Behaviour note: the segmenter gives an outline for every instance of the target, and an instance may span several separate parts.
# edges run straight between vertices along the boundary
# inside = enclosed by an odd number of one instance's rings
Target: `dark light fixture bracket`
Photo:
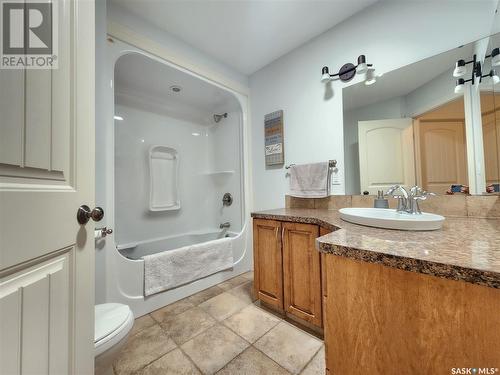
[[[482,75],[482,67],[481,62],[477,59],[477,55],[474,53],[472,60],[467,61],[461,60],[463,59],[457,61],[457,66],[465,66],[471,63],[473,68],[470,79],[466,79],[460,78],[462,79],[457,80],[457,85],[462,84],[469,82],[473,85],[475,84],[476,80],[478,80],[478,83],[481,83],[483,78],[490,77],[493,75],[494,71],[493,68],[488,74]],[[494,57],[500,54],[500,49],[497,47],[492,50],[491,54],[485,56],[485,59]]]
[[[354,64],[350,63],[345,63],[340,69],[338,73],[340,80],[344,82],[349,81],[355,76],[356,72],[356,67]]]
[[[357,60],[357,64],[355,65],[351,63],[347,63],[342,66],[336,74],[329,74],[329,69],[326,65],[322,69],[322,76],[328,75],[327,78],[326,77],[327,81],[329,76],[330,79],[339,78],[342,82],[346,82],[350,81],[354,77],[359,66],[363,64],[366,65],[366,69],[371,68],[374,64],[367,64],[365,55],[360,55]]]

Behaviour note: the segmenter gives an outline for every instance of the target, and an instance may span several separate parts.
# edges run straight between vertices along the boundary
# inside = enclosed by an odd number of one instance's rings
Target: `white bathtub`
[[[101,224],[115,230],[113,235],[97,241],[96,246],[96,303],[117,302],[129,305],[137,317],[215,285],[252,269],[252,227],[250,215],[251,200],[250,167],[250,128],[248,120],[248,99],[246,95],[221,85],[209,78],[203,77],[137,47],[125,43],[115,38],[112,43],[108,43],[106,51],[107,57],[105,80],[113,83],[105,95],[106,121],[98,123],[99,139],[101,153],[96,156],[97,179],[96,194],[97,203],[106,210],[106,218]],[[136,212],[142,212],[145,201],[132,208],[126,201],[116,200],[116,184],[127,184],[128,180],[117,180],[115,125],[116,95],[115,68],[119,59],[130,54],[140,55],[165,65],[165,73],[188,80],[195,78],[200,81],[200,87],[209,84],[235,105],[227,108],[234,112],[234,133],[223,132],[218,135],[220,143],[232,142],[240,144],[237,148],[239,164],[233,167],[226,167],[221,153],[216,164],[215,152],[212,161],[198,170],[193,170],[197,183],[215,185],[212,196],[218,201],[212,205],[208,194],[201,207],[207,209],[196,212],[201,217],[211,218],[207,220],[192,220],[194,229],[204,232],[189,232],[191,221],[187,220],[174,228],[168,227],[170,233],[177,233],[172,237],[154,238],[162,235],[164,226],[159,226],[158,213],[145,213],[144,226],[120,226],[117,219],[132,209]],[[146,254],[159,251],[166,251],[181,247],[186,244],[204,242],[216,239],[221,234],[217,224],[230,221],[234,228],[241,228],[241,232],[231,233],[234,262],[233,268],[148,297],[144,297],[144,262],[141,258]],[[235,199],[232,209],[242,205],[236,210],[231,211],[228,207],[221,208],[219,200],[224,192],[232,192]],[[117,234],[129,228],[139,229],[133,235],[122,237],[124,241],[133,241],[137,238],[148,238],[146,241],[125,245]],[[133,122],[140,113],[129,108],[129,118]],[[147,192],[148,177],[144,176],[144,189],[136,191]],[[144,136],[134,133],[138,141],[144,142]],[[120,213],[117,209],[125,204],[127,211]],[[157,102],[148,97],[147,105]],[[160,103],[168,113],[172,108],[163,106],[164,102]],[[219,171],[232,171],[233,173],[216,173]],[[217,129],[221,129],[224,123],[220,123]],[[210,143],[209,147],[216,147],[215,143]],[[185,211],[189,205],[183,205]],[[171,211],[170,216],[177,215]],[[183,157],[182,162],[189,160]]]
[[[165,251],[177,249],[186,246],[207,242],[225,237],[237,237],[237,233],[225,231],[210,231],[212,232],[193,233],[189,233],[145,241],[138,243],[132,243],[120,245],[117,245],[117,249],[122,255],[130,259],[137,260],[147,255],[150,255]]]
[[[198,292],[247,271],[251,268],[251,258],[248,251],[249,245],[248,231],[246,225],[240,233],[222,231],[218,230],[190,233],[129,244],[117,245],[112,253],[108,254],[107,258],[110,262],[108,269],[110,273],[108,279],[111,294],[111,300],[129,305],[136,317],[144,315],[161,307]],[[233,243],[233,249],[234,265],[232,269],[222,271],[179,287],[144,298],[144,262],[141,258],[146,255],[175,249],[186,245],[212,241],[226,236],[232,237]]]

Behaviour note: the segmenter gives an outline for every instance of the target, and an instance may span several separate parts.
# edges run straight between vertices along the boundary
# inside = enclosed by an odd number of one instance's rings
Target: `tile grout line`
[[[268,330],[266,331],[261,335],[252,343],[239,334],[230,327],[229,327],[225,324],[223,322],[233,316],[233,315],[222,321],[221,322],[222,324],[231,331],[241,338],[247,342],[252,346],[255,343],[265,335],[273,329],[279,324],[280,324],[281,320],[280,318],[276,318],[279,319],[277,323],[274,325]],[[255,306],[253,303],[248,305],[245,308],[249,307],[250,305]]]
[[[219,323],[231,317],[245,308],[251,304],[247,304],[234,312],[230,315],[221,320],[218,319],[209,312],[202,307],[199,307]],[[242,301],[243,302],[242,300],[238,298],[238,300]],[[233,295],[233,297],[237,298],[237,297]],[[219,296],[214,297],[215,298]],[[228,293],[227,290],[226,292]]]
[[[198,307],[214,320],[214,324],[191,338],[184,343],[180,345],[173,339],[167,330],[162,324],[165,319],[160,322],[150,313],[143,315],[147,315],[152,319],[153,323],[150,326],[144,327],[139,330],[129,337],[134,337],[147,329],[151,328],[156,325],[163,331],[174,344],[174,347],[168,351],[137,369],[134,373],[138,373],[153,363],[176,349],[179,349],[195,367],[201,374],[205,374],[196,364],[191,358],[181,347],[181,346],[197,337],[214,327],[219,326],[227,329],[245,342],[250,344],[240,352],[233,358],[216,371],[217,372],[226,366],[250,347],[253,347],[253,344],[235,332],[224,324],[222,322],[240,312],[245,308],[251,305],[255,306],[254,301],[248,303],[227,317],[220,321],[206,310],[199,306],[203,303],[224,293],[228,293],[243,302],[243,300],[230,292],[230,291],[254,281],[251,279],[247,279],[248,281],[243,282],[228,290],[221,288],[222,292],[211,298],[198,304],[189,301],[189,296],[172,303],[173,304],[183,300],[186,300],[193,305],[185,310],[177,314],[173,314],[171,318],[178,316],[197,307]],[[258,338],[256,341],[259,339],[280,323],[279,320],[275,325]],[[114,374],[118,375],[118,373],[113,362],[112,369]],[[156,311],[160,310],[170,305],[172,304],[169,304],[154,310]],[[243,274],[235,276],[235,278],[243,275]],[[212,287],[220,285],[220,283],[213,286]],[[277,363],[278,366],[282,367],[282,366]]]
[[[200,372],[198,373],[205,375],[205,373],[201,370],[190,356],[179,346],[179,349],[184,356],[187,357],[188,361],[193,364],[195,368]]]
[[[276,364],[281,368],[283,369],[290,374],[292,374],[294,373],[290,371],[284,367],[279,363],[272,358],[270,357],[265,353],[257,347],[256,346],[252,344],[251,347],[252,347],[259,352]]]
[[[215,324],[195,336],[184,343],[183,345],[190,341],[194,340],[197,337],[204,333],[208,330],[214,327],[218,326],[222,328],[226,328],[230,330],[231,332],[233,331],[221,324],[221,322],[217,321],[216,321]],[[230,360],[220,368],[214,372],[214,374],[219,371],[223,368],[229,363],[237,357],[251,346],[250,342],[249,345],[245,348],[233,358]],[[195,365],[197,369],[199,369],[201,374],[207,375],[205,372],[201,371],[195,363],[193,359],[189,356],[189,354],[182,349],[180,344],[179,348],[185,355],[189,357],[189,358]],[[248,341],[242,338],[246,343],[248,343]],[[236,335],[240,338],[241,338],[239,335]]]
[[[133,373],[138,373],[138,372],[143,370],[154,362],[155,362],[173,351],[178,348],[176,343],[170,338],[175,345],[175,347],[163,354],[158,357],[145,365],[141,367]]]
[[[307,367],[315,358],[318,353],[323,349],[324,345],[325,344],[321,345],[319,349],[315,352],[308,362],[304,365],[298,373],[298,374],[302,374],[302,373]],[[325,367],[326,369],[326,365],[325,363]]]
[[[212,319],[214,319],[215,323],[209,327],[205,329],[201,332],[192,337],[185,342],[179,345],[177,343],[170,335],[166,328],[164,328],[160,323],[159,325],[162,330],[167,334],[174,343],[180,347],[182,345],[194,339],[205,332],[218,324],[219,322],[214,318],[209,314],[207,313]]]
[[[137,369],[138,370],[133,371],[133,374],[137,374],[138,373],[154,362],[158,360],[164,356],[168,354],[177,348],[179,348],[178,347],[174,340],[169,336],[168,336],[173,343],[174,343],[175,347],[164,353],[158,357],[142,366]],[[120,374],[115,368],[115,364],[113,364],[112,367],[115,374],[120,375]]]
[[[301,374],[304,370],[312,361],[315,357],[322,349],[324,346],[324,341],[320,340],[316,337],[304,331],[283,319],[279,318],[277,318],[281,320],[269,330],[257,339],[251,346],[262,353],[287,371],[293,374],[293,372],[289,371],[280,364],[271,358],[264,352],[257,347],[255,345],[258,341],[276,327],[283,322],[291,327],[296,329],[302,332],[307,334],[313,338],[323,343],[320,346],[307,362],[305,364],[303,367],[301,367],[297,374]]]

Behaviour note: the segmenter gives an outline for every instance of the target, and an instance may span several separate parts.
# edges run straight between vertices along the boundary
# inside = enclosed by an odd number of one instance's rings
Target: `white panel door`
[[[77,208],[83,204],[93,207],[94,197],[94,0],[50,0],[58,3],[58,70],[0,70],[0,356],[0,374],[92,374],[94,359],[93,333],[94,329],[94,224],[79,225],[76,219]]]
[[[388,119],[358,122],[359,161],[360,165],[360,184],[361,192],[367,191],[371,194],[376,194],[378,190],[382,190],[386,191],[390,186],[398,184],[409,187],[415,184],[414,148],[413,137],[412,119],[402,118],[398,119]]]

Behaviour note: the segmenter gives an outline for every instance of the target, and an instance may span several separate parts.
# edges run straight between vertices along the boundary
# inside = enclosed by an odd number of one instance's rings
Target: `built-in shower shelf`
[[[204,175],[208,175],[216,177],[221,176],[229,176],[234,174],[236,172],[233,170],[227,170],[223,171],[216,171],[208,172],[204,173]]]

